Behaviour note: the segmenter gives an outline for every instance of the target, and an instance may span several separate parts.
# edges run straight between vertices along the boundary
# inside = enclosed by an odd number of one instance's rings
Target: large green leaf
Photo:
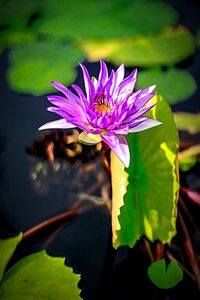
[[[96,40],[88,39],[90,40],[81,40],[80,45],[86,53],[88,59],[94,61],[103,58],[111,61],[116,64],[121,64],[122,61],[127,65],[133,65],[135,66],[150,67],[162,65],[165,66],[172,66],[191,55],[195,53],[195,42],[194,38],[190,32],[184,28],[178,28],[176,29],[169,29],[157,35],[150,37],[145,35],[137,36],[132,39],[114,39],[106,41],[96,39]]]
[[[80,294],[79,296],[80,291],[77,286],[77,284],[81,276],[73,273],[72,269],[64,265],[64,258],[57,258],[48,256],[44,251],[40,251],[40,252],[27,256],[12,267],[5,275],[0,283],[0,300],[28,300],[43,299],[56,300],[54,299],[63,300],[63,299],[72,300],[81,299]]]
[[[75,79],[76,73],[75,68],[83,58],[81,51],[73,44],[63,45],[51,42],[39,42],[37,43],[27,43],[13,50],[10,54],[10,66],[8,72],[8,77],[10,85],[12,88],[19,92],[30,93],[37,95],[47,93],[55,89],[51,86],[50,81],[55,80],[65,84],[69,84]]]
[[[196,91],[197,85],[195,81],[191,75],[187,71],[179,69],[171,68],[166,71],[162,71],[161,69],[154,69],[141,71],[138,77],[137,86],[142,89],[155,83],[156,81],[156,91],[163,96],[168,103],[173,104],[186,100],[189,97]]]
[[[46,4],[43,15],[44,19],[40,27],[40,31],[46,34],[50,34],[56,37],[89,38],[121,38],[130,37],[137,34],[146,34],[158,32],[166,26],[172,25],[177,21],[178,17],[176,11],[166,3],[164,3],[157,1],[149,1],[145,0],[139,1],[129,1],[113,0],[109,1],[103,0],[99,1],[91,0],[87,0],[67,1],[57,2],[53,0],[45,0]]]
[[[176,208],[179,186],[177,173],[176,162],[178,147],[178,140],[177,131],[169,105],[159,96],[153,98],[152,102],[157,101],[157,104],[147,115],[159,120],[164,124],[139,133],[129,134],[127,138],[129,144],[131,156],[131,160],[129,168],[125,171],[123,165],[112,152],[111,159],[112,189],[113,193],[112,208],[113,243],[116,248],[123,245],[127,245],[133,247],[138,239],[143,235],[147,236],[152,241],[158,239],[165,243],[170,241],[176,232]]]
[[[164,289],[168,289],[173,287],[177,285],[183,278],[183,270],[174,262],[172,260],[166,268],[166,263],[164,258],[160,260],[152,263],[148,269],[148,275],[154,284],[160,288]]]
[[[15,250],[17,246],[21,240],[22,239],[22,235],[20,232],[20,234],[14,237],[9,238],[5,239],[1,239],[0,242],[0,279],[1,280],[6,267]]]

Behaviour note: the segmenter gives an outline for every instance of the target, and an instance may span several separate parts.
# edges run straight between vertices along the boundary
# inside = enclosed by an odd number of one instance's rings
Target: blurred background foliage
[[[140,67],[139,78],[136,88],[142,88],[153,83],[157,83],[157,91],[161,93],[170,104],[183,101],[194,93],[197,87],[194,78],[186,71],[176,65],[194,54],[197,40],[188,29],[178,25],[179,16],[176,10],[166,2],[159,0],[103,0],[99,1],[91,0],[61,0],[57,1],[51,0],[18,0],[0,0],[1,5],[0,26],[0,53],[7,48],[11,49],[9,56],[10,62],[7,77],[11,88],[17,92],[38,95],[48,93],[53,90],[50,84],[50,80],[56,80],[68,85],[76,79],[76,68],[80,62],[86,59],[90,61],[96,61],[100,58],[117,65],[124,62],[127,67]]]

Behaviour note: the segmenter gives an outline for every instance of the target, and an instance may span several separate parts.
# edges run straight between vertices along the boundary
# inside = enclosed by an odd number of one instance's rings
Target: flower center
[[[101,113],[105,111],[109,112],[110,110],[110,106],[106,104],[97,104],[96,108],[99,113]]]
[[[109,112],[111,109],[110,105],[107,103],[109,103],[104,97],[100,97],[102,98],[96,99],[96,103],[95,107],[96,109],[99,113],[103,113],[104,111]]]

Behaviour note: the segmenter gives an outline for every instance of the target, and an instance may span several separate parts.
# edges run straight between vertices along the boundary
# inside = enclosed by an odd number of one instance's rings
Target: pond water
[[[17,94],[10,90],[6,82],[5,71],[8,66],[8,50],[0,56],[0,82],[1,98],[0,121],[0,236],[3,237],[14,234],[20,231],[25,231],[46,219],[72,208],[80,199],[80,195],[90,194],[91,186],[96,184],[102,178],[109,193],[109,178],[102,161],[100,152],[93,150],[85,162],[81,157],[73,160],[65,159],[58,152],[54,165],[46,160],[42,139],[50,133],[36,131],[40,125],[50,120],[51,114],[45,111],[48,105],[45,96],[39,97]],[[83,288],[84,299],[90,300],[99,299],[133,299],[133,284],[135,284],[134,293],[138,290],[140,295],[152,292],[148,285],[148,280],[144,268],[146,261],[138,245],[133,251],[123,248],[118,252],[116,258],[111,246],[110,214],[106,206],[101,203],[99,199],[102,195],[101,185],[97,186],[90,195],[85,197],[82,204],[84,212],[71,220],[66,226],[61,228],[52,241],[48,239],[51,231],[46,231],[24,242],[17,255],[20,257],[43,247],[48,240],[48,253],[52,255],[67,256],[68,264],[74,266],[76,272],[80,272],[83,276],[81,284]],[[170,0],[172,4],[181,10],[182,22],[193,31],[197,25],[197,14],[194,1],[190,1],[188,11],[181,1]],[[200,88],[197,93],[185,102],[173,106],[173,111],[186,111],[195,112],[200,111]],[[199,71],[200,67],[200,51],[197,51],[196,56],[185,62],[185,67],[189,70],[200,85]],[[197,292],[194,286],[189,280],[186,287],[181,283],[175,294],[170,294],[170,299],[174,299],[187,289],[194,290],[193,300],[197,299]],[[191,186],[196,181],[196,189],[200,189],[199,180],[195,173],[188,182]],[[95,76],[98,72],[98,64],[87,64],[89,70]],[[153,294],[152,299],[166,299],[166,293],[157,290],[157,296]],[[33,144],[36,140],[42,149],[40,154],[33,152]],[[82,85],[82,80],[79,73],[76,83]],[[110,292],[106,293],[105,288],[110,286]],[[112,265],[115,258],[115,268],[113,272]],[[91,195],[97,198],[95,202]]]

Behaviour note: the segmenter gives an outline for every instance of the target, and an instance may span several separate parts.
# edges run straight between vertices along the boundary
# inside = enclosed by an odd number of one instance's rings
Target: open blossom
[[[128,77],[124,79],[124,64],[120,65],[116,71],[112,70],[109,77],[108,72],[105,62],[100,60],[100,70],[98,79],[90,78],[88,71],[82,64],[81,66],[83,73],[86,95],[78,85],[71,84],[76,93],[73,93],[67,88],[58,82],[52,81],[52,85],[64,94],[64,96],[52,95],[47,98],[54,106],[49,107],[48,110],[59,115],[62,118],[45,124],[38,129],[65,129],[77,127],[83,130],[79,137],[80,141],[88,141],[89,144],[96,143],[102,140],[109,145],[111,149],[118,157],[127,168],[130,162],[130,156],[128,144],[125,137],[127,134],[142,131],[161,124],[158,120],[147,118],[144,114],[156,104],[144,106],[155,94],[154,91],[155,85],[135,92],[133,90],[136,80],[137,70],[135,69]]]

